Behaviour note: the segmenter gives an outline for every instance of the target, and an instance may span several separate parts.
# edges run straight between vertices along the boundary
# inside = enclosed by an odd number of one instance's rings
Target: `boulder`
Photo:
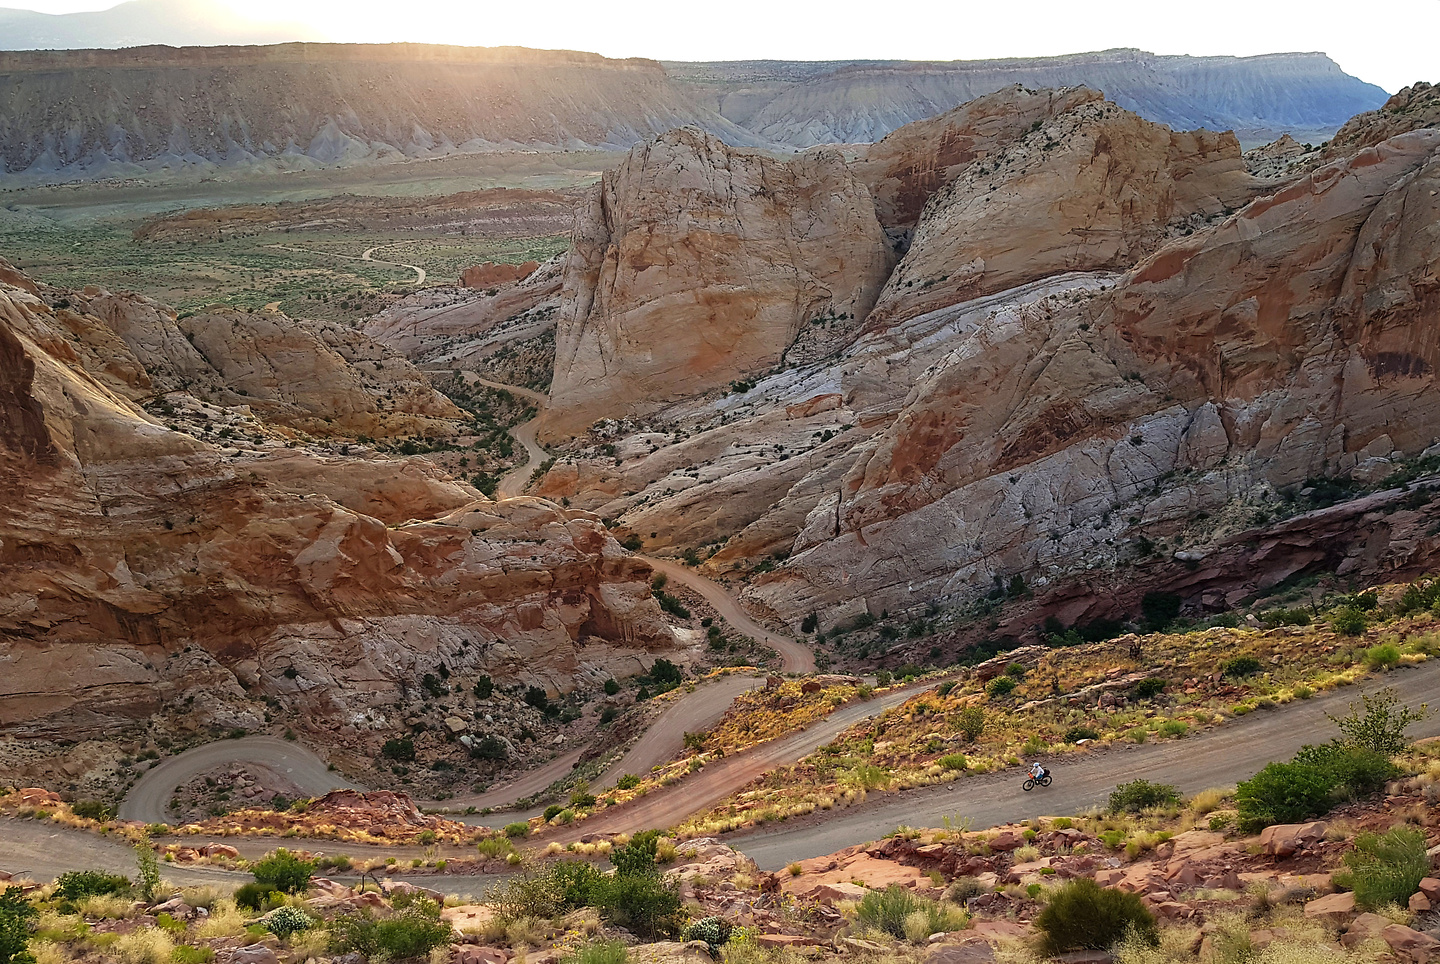
[[[1323,840],[1328,825],[1320,820],[1303,824],[1276,825],[1265,828],[1260,835],[1260,844],[1266,854],[1282,858],[1291,856],[1309,848]]]
[[[452,964],[507,964],[510,958],[509,953],[503,949],[485,946],[469,945],[458,945]]]
[[[983,941],[968,940],[962,943],[940,943],[927,948],[922,959],[923,964],[994,964],[996,959],[993,948]]]
[[[1398,956],[1415,964],[1429,964],[1440,959],[1440,941],[1430,934],[1420,932],[1403,925],[1392,923],[1382,929],[1379,936]]]
[[[1354,913],[1355,909],[1355,899],[1353,893],[1343,892],[1324,896],[1306,903],[1304,909],[1304,915],[1309,918],[1337,921],[1345,918]]]
[[[1368,913],[1362,913],[1351,920],[1341,938],[1342,945],[1348,948],[1352,948],[1368,940],[1380,938],[1386,928],[1392,926],[1389,920],[1376,914]]]
[[[231,951],[228,959],[231,964],[279,964],[277,955],[272,948],[264,944],[253,944],[247,946],[236,948]]]
[[[806,895],[812,899],[823,904],[833,904],[840,901],[860,901],[870,892],[868,888],[851,883],[841,882],[837,883],[821,884]]]

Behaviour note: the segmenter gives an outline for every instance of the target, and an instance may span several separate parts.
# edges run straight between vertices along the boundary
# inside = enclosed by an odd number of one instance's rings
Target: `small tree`
[[[613,678],[608,678],[603,685],[604,693],[608,696],[612,696],[617,695],[620,691],[620,684]]]
[[[252,873],[257,883],[268,886],[273,890],[289,894],[302,893],[308,888],[316,865],[310,861],[304,860],[284,848],[280,848],[252,866]]]
[[[1410,743],[1404,732],[1411,724],[1425,719],[1428,714],[1428,704],[1422,704],[1417,711],[1401,703],[1398,692],[1388,687],[1374,694],[1362,694],[1360,701],[1350,703],[1350,714],[1343,718],[1327,714],[1345,736],[1346,741],[1360,747],[1391,756],[1404,750]]]
[[[971,742],[978,740],[985,730],[987,723],[985,713],[980,707],[972,705],[966,707],[958,714],[957,723],[960,732],[964,734],[967,740]]]
[[[660,831],[652,829],[636,833],[625,846],[613,849],[610,858],[617,875],[637,875],[657,873],[657,848]]]
[[[134,845],[137,861],[137,886],[144,900],[148,903],[153,901],[161,883],[157,857],[148,837]]]
[[[32,923],[38,916],[38,911],[24,896],[19,888],[9,888],[0,893],[0,964],[35,964],[35,958],[29,950],[28,945]]]

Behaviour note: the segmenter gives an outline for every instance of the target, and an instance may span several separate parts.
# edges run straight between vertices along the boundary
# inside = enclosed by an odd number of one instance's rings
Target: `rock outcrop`
[[[1419,82],[1396,93],[1379,109],[1358,114],[1342,125],[1326,147],[1325,154],[1330,158],[1347,156],[1366,147],[1373,146],[1396,135],[1416,130],[1440,127],[1440,86]]]
[[[123,389],[149,374],[114,370],[105,352],[126,343],[97,316],[52,307],[21,288],[0,286],[0,484],[8,494],[0,505],[0,679],[0,724],[17,736],[85,738],[158,713],[184,718],[185,726],[253,726],[262,720],[264,698],[297,710],[318,733],[384,724],[383,708],[441,662],[456,674],[487,672],[560,690],[672,643],[648,589],[649,567],[628,557],[599,522],[532,499],[493,504],[467,485],[447,480],[426,461],[323,457],[308,450],[219,448],[161,425],[128,399]],[[230,327],[225,316],[206,324]]]
[[[1000,125],[995,152],[953,174],[927,204],[907,253],[889,280],[867,324],[879,326],[1066,271],[1121,270],[1136,263],[1170,237],[1238,208],[1256,192],[1255,179],[1247,172],[1236,137],[1207,131],[1175,132],[1086,93],[1051,95],[1060,101],[1018,91],[984,104],[984,114],[1003,111],[1007,101],[1021,108],[1017,119],[1035,118],[1016,140],[1014,120]],[[931,153],[938,157],[947,147],[943,127]],[[1077,102],[1059,114],[1050,109]]]
[[[464,269],[461,273],[460,281],[462,286],[475,289],[483,289],[512,284],[526,278],[539,267],[538,262],[530,261],[522,264],[512,264],[487,262]]]
[[[731,148],[703,131],[682,128],[635,148],[619,168],[606,174],[578,216],[566,267],[564,300],[558,323],[555,376],[542,434],[553,438],[575,433],[600,418],[640,414],[778,364],[803,333],[821,350],[839,341],[869,311],[889,269],[889,256],[871,198],[836,151],[813,151],[787,162]]]
[[[1407,133],[1324,167],[1215,225],[1165,246],[1119,279],[1114,289],[1074,298],[1008,296],[957,337],[947,356],[916,384],[898,417],[862,453],[840,487],[832,529],[754,585],[756,599],[781,612],[800,614],[863,596],[872,610],[899,611],[931,597],[977,595],[1011,572],[1048,582],[1115,567],[1135,557],[1136,547],[1165,536],[1203,547],[1225,506],[1296,489],[1307,477],[1373,470],[1377,479],[1395,453],[1416,454],[1440,436],[1440,409],[1434,405],[1436,283],[1440,130]]]

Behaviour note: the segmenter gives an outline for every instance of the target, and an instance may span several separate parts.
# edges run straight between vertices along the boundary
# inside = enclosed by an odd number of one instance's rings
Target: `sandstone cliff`
[[[889,269],[888,254],[872,200],[837,152],[815,151],[784,163],[762,154],[737,150],[696,129],[681,129],[635,148],[617,169],[606,174],[578,215],[565,270],[565,294],[558,324],[555,377],[542,431],[551,438],[572,434],[601,418],[644,413],[775,365],[803,333],[819,352],[837,345],[869,311]]]
[[[1235,136],[1200,130],[1180,134],[1097,98],[1074,91],[1053,106],[1069,108],[1052,115],[1047,98],[1018,93],[981,106],[975,113],[991,114],[1008,100],[1036,118],[1017,140],[1015,122],[1004,124],[993,142],[1001,149],[954,172],[926,205],[906,255],[891,275],[868,323],[873,328],[1061,272],[1127,268],[1171,237],[1233,210],[1254,195],[1258,183],[1247,171]],[[940,156],[946,149],[950,127],[939,126],[919,133],[931,146],[921,155]]]
[[[1395,457],[1417,454],[1440,437],[1440,410],[1433,405],[1437,350],[1430,332],[1435,322],[1440,131],[1426,130],[1397,136],[1323,168],[1223,221],[1163,247],[1106,290],[1036,298],[1022,289],[977,307],[941,362],[917,383],[896,419],[863,450],[840,486],[825,529],[802,535],[784,569],[760,578],[752,591],[757,602],[792,615],[861,598],[870,610],[903,610],[929,598],[972,598],[1015,572],[1045,586],[1139,561],[1157,544],[1201,558],[1235,512],[1271,515],[1310,477],[1339,474],[1374,481],[1393,471]],[[1422,541],[1357,560],[1357,564],[1401,567],[1435,550]],[[1278,579],[1336,550],[1275,556],[1265,578]]]
[[[485,672],[557,691],[642,664],[649,652],[674,645],[648,589],[648,567],[629,558],[598,522],[531,499],[491,504],[469,486],[444,479],[427,461],[327,456],[281,445],[221,449],[157,423],[126,397],[147,373],[115,369],[103,347],[126,345],[99,316],[52,308],[30,292],[0,283],[0,484],[9,495],[0,504],[0,679],[0,726],[20,736],[86,738],[162,713],[184,718],[185,726],[253,726],[260,722],[266,699],[299,713],[320,736],[391,727],[382,712],[439,664],[457,674]]]

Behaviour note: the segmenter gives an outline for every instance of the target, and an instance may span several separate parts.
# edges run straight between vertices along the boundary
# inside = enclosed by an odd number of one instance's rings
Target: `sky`
[[[405,41],[575,49],[617,57],[639,56],[670,60],[976,59],[1057,54],[1132,46],[1162,54],[1245,55],[1283,51],[1324,51],[1348,72],[1392,92],[1417,80],[1440,81],[1440,0],[1344,0],[1207,0],[1185,3],[1148,0],[1079,3],[1074,0],[911,0],[907,3],[728,0],[704,3],[675,0],[404,0],[218,0],[245,17],[310,24],[332,40],[355,42]],[[57,13],[108,8],[115,0],[0,0],[0,4]]]

